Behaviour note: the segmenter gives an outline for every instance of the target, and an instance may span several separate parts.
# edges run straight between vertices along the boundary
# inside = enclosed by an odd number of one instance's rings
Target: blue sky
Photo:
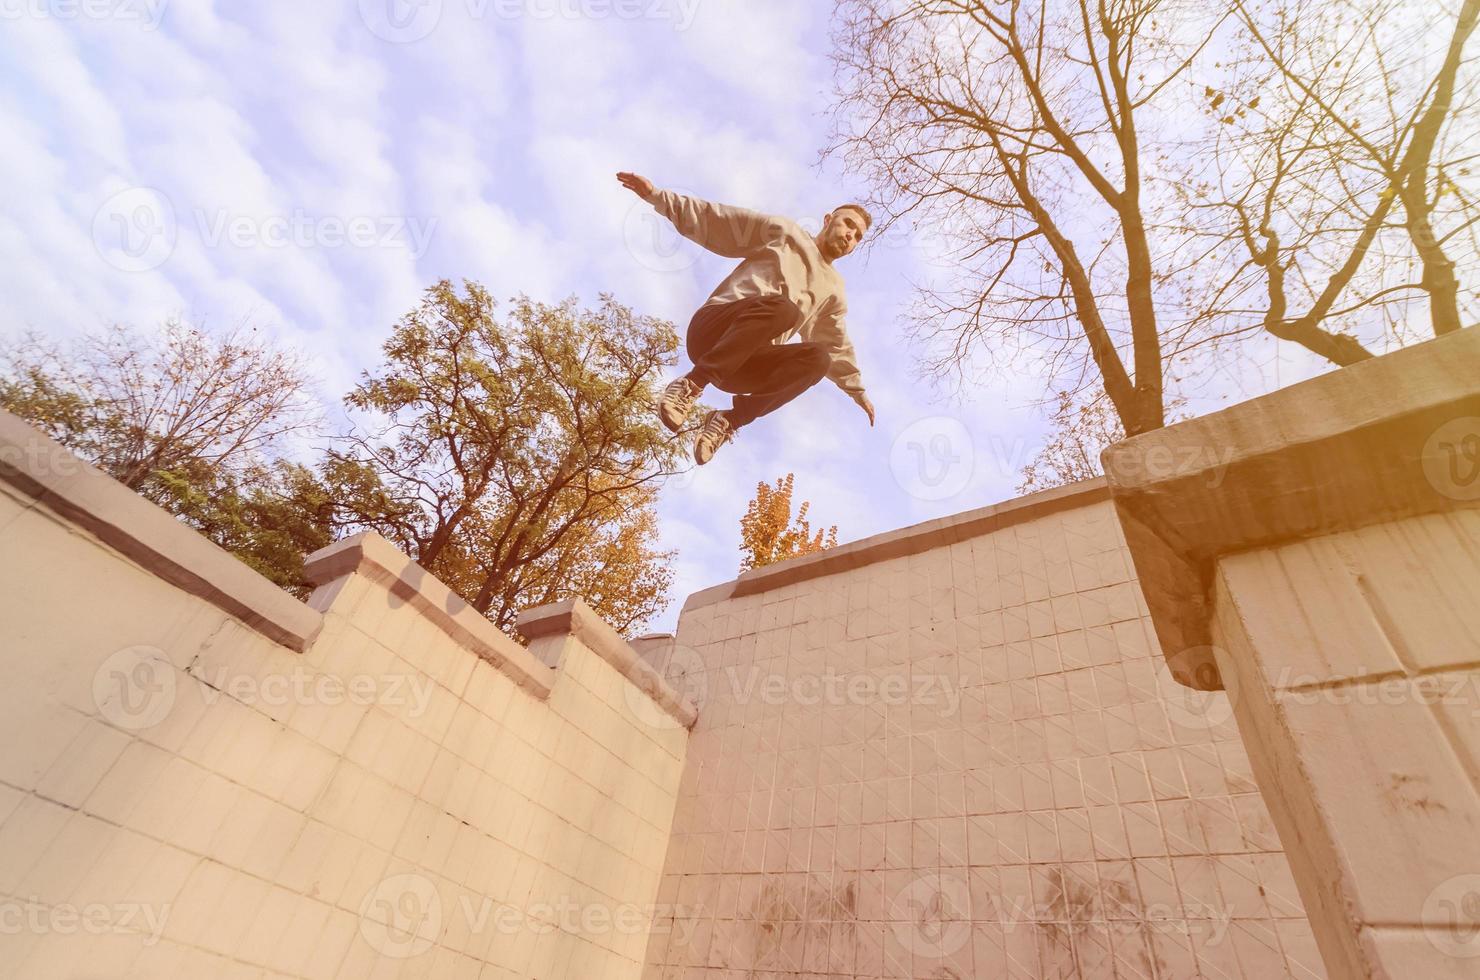
[[[58,335],[120,321],[146,326],[178,314],[211,324],[252,323],[310,356],[325,399],[337,399],[375,359],[392,325],[437,278],[477,278],[503,300],[521,292],[551,303],[573,294],[594,307],[598,291],[682,327],[732,263],[686,243],[613,178],[617,170],[635,170],[667,188],[794,217],[813,230],[831,205],[863,196],[865,189],[833,164],[818,168],[829,102],[828,2],[781,0],[355,0],[327,3],[184,0],[0,0],[0,129],[9,145],[0,158],[3,331],[34,328]],[[669,630],[686,595],[737,574],[738,520],[757,482],[795,472],[797,492],[843,541],[1008,499],[1045,432],[1031,365],[959,400],[916,384],[901,321],[915,281],[935,274],[925,234],[895,234],[843,259],[855,343],[878,426],[828,382],[745,431],[708,466],[666,488],[660,512],[665,543],[679,550],[672,606],[651,627]]]

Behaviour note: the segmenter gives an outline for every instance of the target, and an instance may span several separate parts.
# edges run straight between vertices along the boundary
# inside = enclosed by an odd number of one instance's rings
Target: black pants
[[[831,360],[824,345],[813,343],[772,344],[773,339],[789,330],[803,317],[798,307],[782,296],[772,295],[701,307],[691,320],[685,344],[694,367],[687,376],[696,383],[709,384],[736,395],[733,408],[727,413],[732,426],[737,428],[773,411],[800,395],[824,377]]]

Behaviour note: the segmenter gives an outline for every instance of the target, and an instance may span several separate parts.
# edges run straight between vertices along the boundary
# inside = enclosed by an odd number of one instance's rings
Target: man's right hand
[[[616,175],[619,181],[629,190],[646,200],[654,193],[655,188],[652,182],[643,176],[628,172],[618,172]]]

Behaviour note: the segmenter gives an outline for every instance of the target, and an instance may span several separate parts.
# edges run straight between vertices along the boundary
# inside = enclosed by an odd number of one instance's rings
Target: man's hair
[[[855,203],[848,203],[837,206],[833,210],[834,214],[843,210],[852,210],[858,213],[862,218],[864,225],[864,229],[866,232],[872,223],[871,214],[860,205]]]

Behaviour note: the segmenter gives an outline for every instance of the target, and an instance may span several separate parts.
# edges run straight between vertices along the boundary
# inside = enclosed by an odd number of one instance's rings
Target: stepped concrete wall
[[[0,415],[0,663],[0,976],[41,980],[201,978],[472,978],[637,977],[640,973],[693,713],[616,635],[579,602],[532,610],[520,621],[528,649],[510,640],[374,534],[341,541],[310,561],[319,588],[306,605],[12,417]]]

